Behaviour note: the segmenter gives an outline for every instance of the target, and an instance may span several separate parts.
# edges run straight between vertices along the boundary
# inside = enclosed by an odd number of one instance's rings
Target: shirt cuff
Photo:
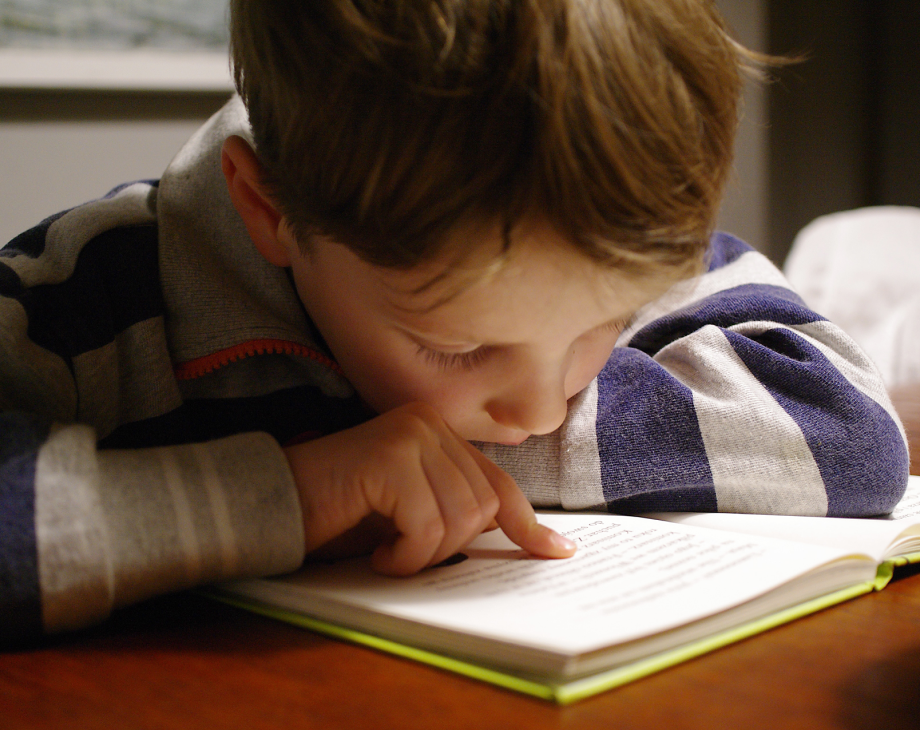
[[[72,629],[101,621],[113,608],[163,593],[218,581],[282,573],[297,569],[304,557],[303,521],[297,491],[285,456],[275,440],[265,433],[248,433],[204,443],[137,450],[96,451],[93,430],[74,425],[56,431],[41,449],[36,472],[36,519],[43,626],[49,632]]]

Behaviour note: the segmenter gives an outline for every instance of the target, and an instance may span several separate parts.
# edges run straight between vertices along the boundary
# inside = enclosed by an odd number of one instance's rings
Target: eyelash
[[[472,370],[484,361],[489,353],[489,349],[485,347],[479,347],[468,352],[456,353],[448,353],[430,349],[420,345],[418,351],[421,356],[429,363],[445,370],[452,369]]]
[[[627,319],[623,319],[608,323],[603,326],[602,331],[606,332],[615,331],[622,332],[626,327],[628,323]]]
[[[471,370],[480,365],[490,354],[490,349],[482,346],[468,352],[456,353],[448,353],[432,349],[419,345],[418,352],[428,363],[436,366],[441,369],[448,370],[452,369]],[[621,332],[627,325],[626,319],[608,323],[602,327],[602,332],[616,331]]]

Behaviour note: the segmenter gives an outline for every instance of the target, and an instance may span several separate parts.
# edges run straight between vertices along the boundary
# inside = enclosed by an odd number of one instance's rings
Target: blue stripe
[[[45,219],[35,226],[11,239],[0,251],[0,257],[10,257],[16,255],[24,254],[32,258],[38,258],[45,249],[46,238],[48,230],[53,223],[70,211],[63,211]]]
[[[746,337],[733,332],[724,332],[727,339],[746,366],[801,428],[826,486],[828,498],[828,516],[859,516],[883,514],[891,510],[903,494],[908,474],[908,456],[896,424],[880,405],[853,387],[818,349],[789,329],[774,329],[754,337]]]
[[[48,428],[32,417],[18,413],[0,413],[0,539],[0,643],[20,642],[38,635],[41,630],[41,607],[34,511],[35,466],[39,447],[47,437]]]
[[[714,511],[717,507],[712,477],[694,410],[692,391],[677,381],[647,355],[628,348],[617,348],[598,378],[597,434],[604,496],[611,510],[631,512],[656,510],[665,511]]]
[[[25,309],[29,324],[28,335],[33,342],[69,361],[72,357],[98,348],[112,341],[116,335],[134,324],[163,314],[165,310],[159,279],[158,254],[158,230],[155,224],[113,229],[98,236],[86,244],[80,253],[72,276],[61,284],[36,286],[15,295]]]
[[[23,285],[18,273],[11,268],[0,259],[0,296],[15,298],[20,296],[23,291]]]
[[[52,224],[75,208],[71,208],[54,214],[43,220],[38,224],[10,240],[5,247],[0,248],[0,257],[14,255],[22,253],[33,258],[40,256],[45,249],[47,233]],[[105,200],[110,199],[126,188],[139,183],[148,185],[156,189],[159,185],[159,180],[141,180],[122,184],[109,191],[102,199]]]
[[[142,184],[147,185],[152,188],[159,188],[159,179],[141,179],[139,180],[123,183],[110,190],[102,199],[107,200],[115,197],[119,193],[125,189],[138,184]]]
[[[643,328],[632,337],[628,345],[653,355],[671,343],[708,325],[727,328],[746,322],[761,320],[794,326],[823,320],[807,307],[799,296],[787,288],[760,284],[747,284],[721,291],[683,308],[666,315]]]
[[[737,260],[745,254],[754,250],[752,247],[730,234],[722,232],[716,232],[712,237],[707,255],[708,259],[708,268],[710,272],[730,264]]]
[[[324,395],[318,387],[310,385],[285,389],[261,396],[189,400],[168,414],[146,420],[124,424],[100,441],[100,448],[138,448],[198,442],[246,432],[261,431],[269,433],[282,445],[306,432],[325,434],[336,432],[362,423],[373,415],[357,396],[345,399]]]

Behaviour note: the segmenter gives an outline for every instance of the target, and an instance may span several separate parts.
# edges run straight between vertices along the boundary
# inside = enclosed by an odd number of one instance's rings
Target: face
[[[324,239],[313,241],[310,256],[291,253],[293,275],[300,297],[342,369],[365,401],[379,413],[411,401],[423,401],[434,407],[459,435],[469,440],[518,444],[533,434],[546,434],[558,428],[566,417],[568,400],[588,385],[607,362],[618,335],[633,312],[660,292],[644,289],[617,272],[600,268],[544,226],[517,230],[507,260],[492,276],[476,277],[476,261],[463,262],[474,283],[447,297],[461,274],[451,269],[437,285],[417,291],[450,264],[443,261],[405,271],[369,265],[343,246]],[[500,232],[478,233],[477,251],[500,251]]]

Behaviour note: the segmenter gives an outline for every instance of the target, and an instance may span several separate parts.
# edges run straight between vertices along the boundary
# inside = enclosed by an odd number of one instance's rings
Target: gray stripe
[[[45,629],[50,632],[75,629],[103,619],[111,610],[114,592],[114,582],[109,541],[98,491],[99,476],[95,456],[95,440],[91,429],[83,426],[74,426],[55,431],[39,452],[36,471],[35,492],[35,515],[38,550],[39,581],[42,595],[42,618]]]
[[[562,466],[560,498],[563,508],[572,510],[604,508],[605,504],[601,475],[601,468],[596,429],[598,393],[598,386],[596,378],[588,387],[572,399],[569,405],[568,417],[562,428],[563,439],[560,457]]]
[[[175,515],[178,541],[181,549],[185,556],[185,579],[189,585],[195,585],[200,581],[203,572],[201,551],[194,523],[192,508],[182,480],[182,474],[176,461],[174,451],[169,449],[157,449],[155,453],[159,457],[164,479],[164,484],[171,499]]]
[[[210,450],[203,444],[192,445],[192,450],[200,465],[202,476],[202,486],[207,497],[214,526],[222,576],[234,576],[238,570],[239,558],[234,531],[233,521],[215,461]]]
[[[26,288],[41,284],[57,284],[67,280],[73,273],[77,259],[84,246],[97,235],[117,227],[155,222],[154,210],[156,198],[156,189],[145,183],[136,183],[125,188],[110,198],[90,202],[68,212],[52,223],[46,235],[46,245],[44,250],[37,258],[18,256],[3,261],[16,271]]]
[[[120,425],[162,415],[181,405],[182,401],[169,357],[162,318],[156,317],[136,323],[116,336],[113,342],[73,358],[74,373],[80,395],[78,420],[95,426],[100,439]]]
[[[574,510],[596,508],[604,504],[596,430],[597,401],[598,393],[596,380],[571,400],[567,417],[562,427],[554,433],[531,437],[519,446],[507,446],[491,443],[477,445],[485,454],[514,478],[529,501],[536,507],[561,507]]]
[[[79,426],[57,430],[40,451],[36,479],[36,524],[44,624],[47,631],[75,629],[103,619],[115,607],[168,591],[189,587],[204,582],[293,571],[303,560],[304,541],[300,505],[287,463],[275,441],[266,434],[245,434],[201,445],[95,453],[95,436],[89,427]]]
[[[757,284],[789,288],[789,283],[783,275],[771,262],[758,252],[751,251],[744,254],[730,264],[692,279],[679,282],[661,296],[638,311],[618,340],[618,345],[626,345],[639,330],[657,320],[696,301],[700,301],[719,292],[728,290],[741,285]]]
[[[277,444],[267,434],[245,434],[202,444],[154,449],[100,452],[101,498],[112,542],[115,605],[123,605],[163,592],[227,579],[289,571],[297,567],[303,558],[303,528],[298,498],[285,460]]]
[[[827,510],[826,490],[817,465],[799,426],[746,367],[721,331],[713,326],[706,326],[662,349],[655,359],[674,377],[693,391],[694,405],[714,483],[719,511],[824,515]],[[699,362],[708,363],[706,368],[696,367]]]
[[[875,364],[843,330],[829,321],[818,321],[796,326],[794,330],[809,340],[854,387],[880,405],[891,417],[897,423],[903,439],[907,443],[905,433],[899,417],[895,410]]]
[[[550,434],[529,437],[524,443],[517,446],[508,446],[492,443],[476,443],[480,450],[500,467],[512,476],[528,500],[536,507],[560,507],[560,462],[559,458],[560,444],[560,433],[557,431]]]
[[[0,408],[27,411],[43,417],[49,421],[71,422],[76,417],[77,399],[73,379],[65,361],[57,355],[38,346],[28,338],[28,321],[23,307],[15,300],[0,298],[0,321],[4,322],[0,330]]]

